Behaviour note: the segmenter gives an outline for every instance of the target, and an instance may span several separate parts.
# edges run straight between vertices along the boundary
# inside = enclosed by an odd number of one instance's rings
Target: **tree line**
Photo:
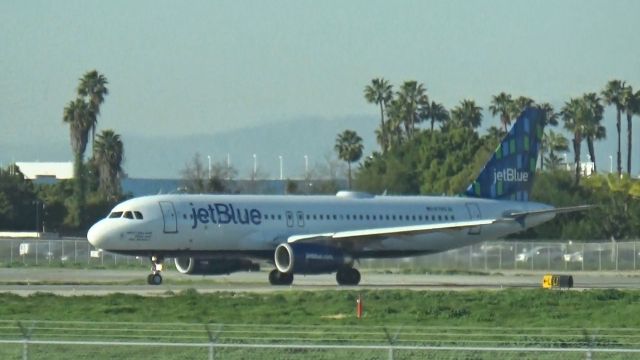
[[[633,91],[632,86],[621,80],[610,80],[599,92],[589,92],[567,100],[557,112],[550,103],[538,103],[527,96],[516,96],[503,92],[493,95],[487,111],[499,121],[500,126],[491,126],[484,135],[477,132],[483,121],[483,108],[470,99],[463,99],[451,109],[432,99],[425,86],[417,81],[404,81],[397,90],[384,78],[376,78],[364,87],[363,95],[366,102],[376,105],[379,110],[379,124],[374,133],[380,149],[363,158],[355,174],[354,185],[355,189],[377,193],[414,194],[460,194],[475,177],[499,143],[514,119],[527,107],[533,106],[541,109],[546,127],[541,144],[538,177],[532,195],[532,199],[560,206],[588,203],[602,205],[585,215],[578,214],[559,218],[543,229],[532,229],[525,236],[566,237],[580,239],[621,238],[640,235],[639,198],[640,194],[638,182],[630,178],[632,153],[632,122],[640,113],[640,91]],[[580,153],[585,142],[591,162],[596,163],[595,142],[605,139],[607,135],[603,120],[606,106],[613,106],[617,111],[616,124],[618,144],[617,161],[617,176],[594,175],[581,182],[582,173]],[[361,160],[363,154],[361,137],[350,129],[337,135],[335,148],[340,158],[350,165]],[[627,117],[627,172],[623,174],[621,152],[621,114]],[[570,145],[573,151],[573,175],[570,175],[561,153],[568,151]],[[553,128],[561,125],[571,134],[570,140]]]
[[[98,219],[104,216],[111,207],[125,197],[122,193],[120,179],[125,175],[121,165],[124,160],[124,146],[119,134],[110,129],[106,129],[96,134],[96,130],[101,108],[109,91],[107,77],[96,70],[91,70],[82,75],[76,89],[76,97],[64,106],[62,113],[62,122],[69,126],[69,136],[71,149],[74,156],[73,179],[65,180],[49,185],[35,185],[24,176],[14,164],[4,169],[0,169],[0,228],[16,230],[43,230],[71,232],[86,229]],[[90,140],[92,152],[88,161],[83,160]],[[37,216],[34,225],[34,212]]]

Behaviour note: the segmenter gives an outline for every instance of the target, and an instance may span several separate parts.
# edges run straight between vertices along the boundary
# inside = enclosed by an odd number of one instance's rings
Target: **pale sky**
[[[408,79],[424,83],[431,98],[451,107],[466,97],[486,108],[492,96],[502,91],[560,105],[569,98],[593,91],[599,92],[609,79],[619,78],[640,89],[640,1],[469,1],[300,1],[65,1],[22,1],[0,0],[0,144],[68,140],[68,128],[61,121],[63,107],[74,98],[79,76],[95,68],[109,79],[109,93],[103,106],[98,129],[111,128],[124,136],[168,136],[218,133],[222,131],[311,117],[329,120],[368,115],[377,120],[377,108],[363,101],[362,89],[373,77],[384,77],[396,85]],[[143,160],[143,155],[127,154],[128,168]],[[7,163],[21,154],[0,154],[0,162]],[[614,139],[614,127],[608,126],[610,141]],[[44,149],[41,158],[52,161]],[[71,160],[70,150],[61,160]],[[486,125],[498,120],[486,119]]]

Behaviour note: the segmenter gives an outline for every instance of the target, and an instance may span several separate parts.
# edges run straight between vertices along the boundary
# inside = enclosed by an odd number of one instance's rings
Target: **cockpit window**
[[[134,218],[132,213],[130,212],[132,211],[127,211],[125,212],[123,217],[128,219],[132,219]]]
[[[123,212],[111,212],[108,217],[109,218],[120,218],[122,216]]]
[[[142,213],[138,211],[134,211],[135,218],[141,220],[143,219],[143,217]]]

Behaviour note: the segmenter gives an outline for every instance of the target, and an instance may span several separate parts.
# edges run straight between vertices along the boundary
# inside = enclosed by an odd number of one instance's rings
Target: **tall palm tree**
[[[121,189],[119,179],[123,172],[121,166],[124,156],[123,144],[119,135],[112,130],[103,130],[97,137],[95,144],[94,155],[94,160],[98,168],[99,176],[99,190],[109,199],[114,199],[121,193]]]
[[[74,154],[74,196],[75,206],[70,213],[73,223],[80,225],[82,221],[82,214],[84,213],[85,195],[85,184],[83,174],[83,159],[88,140],[88,135],[95,117],[91,116],[92,113],[88,104],[82,99],[77,99],[68,103],[63,112],[63,122],[69,123],[71,147]]]
[[[594,172],[597,172],[594,144],[594,140],[600,140],[606,138],[606,128],[601,123],[603,116],[604,109],[600,102],[600,99],[596,93],[588,93],[583,95],[581,100],[585,109],[583,122],[584,126],[583,130],[584,130],[583,134],[586,139],[590,158],[594,165]]]
[[[549,156],[544,159],[548,166],[552,169],[557,169],[559,162],[559,158],[555,153],[561,151],[565,152],[568,151],[568,140],[561,133],[557,133],[550,129],[544,133],[543,140],[544,145],[549,151]]]
[[[548,103],[542,103],[536,107],[542,112],[542,123],[544,129],[548,125],[557,126],[558,124],[558,114],[554,110],[553,106]],[[540,148],[540,169],[543,170],[544,168],[544,156],[546,149],[548,149],[544,142],[544,136],[543,141]]]
[[[492,97],[491,106],[490,104],[489,109],[494,117],[495,116],[500,113],[500,121],[503,127],[506,132],[511,123],[511,114],[513,113],[513,109],[514,103],[512,99],[510,94],[506,94],[505,92],[501,92],[501,93]]]
[[[622,92],[620,100],[621,106],[625,111],[627,119],[627,141],[628,145],[627,162],[627,172],[629,176],[631,175],[632,141],[632,118],[634,114],[640,114],[640,89],[638,92],[634,93],[631,86],[625,86]]]
[[[430,128],[433,133],[435,122],[442,123],[448,120],[450,115],[448,111],[443,104],[432,101],[431,104],[427,103],[422,108],[421,117],[426,120],[430,120]]]
[[[513,103],[511,117],[513,119],[517,119],[524,109],[535,105],[535,101],[530,98],[522,96],[519,96],[513,100]]]
[[[397,97],[399,102],[403,108],[403,114],[405,117],[403,123],[405,128],[405,132],[408,138],[412,137],[416,125],[419,121],[419,113],[420,109],[424,104],[428,104],[429,100],[426,94],[426,90],[423,84],[419,84],[415,81],[406,81],[401,85],[400,89],[397,93]]]
[[[616,107],[617,115],[616,119],[617,139],[617,168],[618,176],[622,175],[621,154],[621,113],[623,109],[622,100],[622,95],[625,85],[624,81],[616,80],[610,80],[602,91],[601,93],[603,97],[605,104],[609,105],[613,105]]]
[[[387,121],[385,124],[385,131],[387,143],[387,150],[391,150],[401,144],[403,140],[402,126],[406,117],[405,114],[405,108],[401,102],[397,99],[392,99],[386,108],[387,114]]]
[[[336,139],[335,149],[340,159],[348,163],[348,188],[351,189],[351,163],[357,161],[361,158],[363,151],[362,139],[355,131],[349,130],[345,130],[343,133],[339,134]]]
[[[379,105],[380,109],[380,127],[381,131],[380,142],[383,153],[388,149],[387,138],[385,131],[385,122],[384,118],[385,108],[392,98],[393,93],[392,90],[392,85],[388,81],[383,78],[376,78],[372,80],[371,84],[366,86],[364,90],[364,96],[367,102]]]
[[[79,80],[80,82],[77,89],[78,96],[85,99],[88,103],[94,118],[100,115],[100,106],[104,101],[104,97],[109,94],[106,86],[108,83],[107,78],[96,70],[91,70],[84,74]],[[97,120],[94,121],[91,127],[92,139],[95,140],[95,133]]]
[[[482,107],[477,106],[473,100],[465,99],[451,111],[451,119],[456,125],[468,127],[475,130],[481,125],[482,119]]]
[[[63,112],[63,122],[68,123],[70,128],[70,137],[72,150],[74,154],[74,177],[78,180],[81,176],[81,172],[84,153],[86,150],[88,139],[88,134],[91,128],[94,124],[89,105],[82,99],[77,99],[68,103]]]
[[[581,167],[580,162],[581,144],[583,139],[584,127],[584,114],[586,111],[584,104],[580,99],[573,98],[568,102],[566,102],[561,112],[564,123],[564,127],[573,134],[572,142],[574,153],[575,175],[575,185],[579,183]]]

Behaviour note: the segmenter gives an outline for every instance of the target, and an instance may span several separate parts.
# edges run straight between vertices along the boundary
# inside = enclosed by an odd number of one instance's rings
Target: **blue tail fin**
[[[470,184],[465,193],[467,196],[494,199],[528,201],[535,173],[537,156],[543,132],[542,112],[535,108],[527,108],[520,115],[508,133],[499,145],[492,157],[482,170],[474,182]]]

